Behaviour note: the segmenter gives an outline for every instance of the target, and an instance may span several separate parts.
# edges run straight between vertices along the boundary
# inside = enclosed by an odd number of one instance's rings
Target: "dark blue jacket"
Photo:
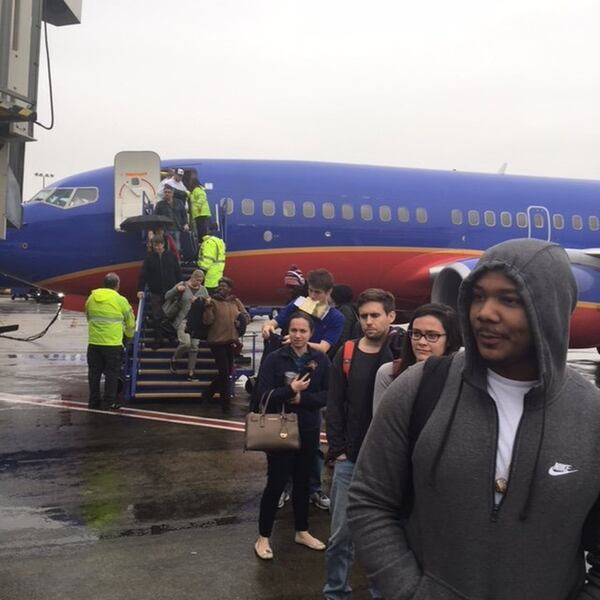
[[[284,402],[286,412],[294,412],[298,414],[299,430],[319,429],[320,425],[320,409],[326,405],[329,376],[330,361],[324,353],[309,348],[308,352],[310,356],[309,361],[314,361],[317,366],[311,378],[309,387],[301,393],[301,404],[289,404],[295,394],[290,385],[285,383],[285,372],[297,371],[293,350],[287,345],[267,355],[261,366],[258,383],[257,396],[261,400],[272,389],[267,412],[279,412]]]

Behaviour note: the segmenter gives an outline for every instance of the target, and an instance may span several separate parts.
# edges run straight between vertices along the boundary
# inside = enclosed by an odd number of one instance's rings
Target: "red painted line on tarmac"
[[[87,403],[31,396],[21,396],[12,394],[0,393],[0,401],[9,403],[42,406],[52,408],[68,409],[82,412],[86,412],[139,419],[157,421],[232,431],[244,432],[246,423],[239,421],[201,417],[182,414],[123,407],[118,410],[109,410],[91,409],[87,407]],[[321,443],[326,444],[327,440],[325,433],[321,433]]]

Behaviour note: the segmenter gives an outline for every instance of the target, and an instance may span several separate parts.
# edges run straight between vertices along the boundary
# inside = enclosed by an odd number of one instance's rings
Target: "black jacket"
[[[324,353],[309,349],[309,361],[314,361],[316,368],[311,378],[309,387],[301,393],[301,404],[290,404],[290,401],[295,395],[290,385],[285,383],[285,372],[297,371],[292,350],[288,345],[268,354],[261,365],[258,383],[257,396],[262,399],[263,395],[273,390],[269,402],[267,412],[279,412],[283,402],[287,412],[294,412],[298,414],[299,429],[303,431],[320,428],[320,409],[326,405],[329,374],[331,363]]]
[[[329,390],[327,402],[327,435],[329,447],[328,456],[331,460],[345,453],[350,461],[356,461],[361,446],[370,424],[372,416],[372,403],[375,375],[379,366],[393,359],[392,351],[387,340],[376,357],[372,377],[360,371],[355,361],[358,344],[358,340],[354,347],[354,353],[348,377],[344,374],[342,365],[344,348],[340,348],[334,359],[330,375]]]
[[[183,202],[177,198],[173,198],[171,206],[166,200],[162,200],[157,203],[153,214],[164,216],[170,218],[175,224],[175,229],[180,230],[188,223],[187,213]]]
[[[175,256],[170,251],[166,250],[161,255],[152,252],[145,258],[140,275],[138,283],[138,290],[143,291],[146,284],[147,284],[151,292],[157,294],[163,294],[169,290],[182,280],[180,265]]]

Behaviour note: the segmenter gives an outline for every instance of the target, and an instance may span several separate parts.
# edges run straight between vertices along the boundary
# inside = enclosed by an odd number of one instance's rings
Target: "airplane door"
[[[547,208],[543,206],[532,205],[527,208],[528,224],[528,238],[540,239],[546,241],[550,241],[551,237],[551,229],[550,214]]]
[[[230,198],[221,198],[216,208],[217,221],[221,235],[223,240],[227,243],[228,231],[227,225],[228,217],[233,211],[233,200]]]
[[[124,151],[116,154],[114,164],[114,203],[115,207],[114,218],[114,224],[115,230],[120,230],[120,225],[126,218],[152,213],[157,200],[157,192],[160,181],[160,159],[157,153],[150,151]]]

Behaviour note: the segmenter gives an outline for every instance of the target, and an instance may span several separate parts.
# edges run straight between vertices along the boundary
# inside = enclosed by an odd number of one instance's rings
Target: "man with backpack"
[[[353,547],[347,521],[348,490],[360,448],[371,422],[373,389],[377,371],[382,364],[393,360],[392,352],[387,342],[392,324],[395,318],[395,300],[392,294],[381,289],[371,288],[362,292],[357,298],[357,308],[363,336],[358,340],[347,341],[334,358],[329,387],[327,406],[327,434],[329,446],[329,458],[336,459],[331,491],[331,529],[326,556],[327,581],[323,591],[326,600],[336,600],[348,597],[351,591],[349,580],[353,557]],[[370,589],[372,598],[381,598],[375,589]]]
[[[566,364],[570,318],[577,302],[577,287],[566,252],[556,244],[534,239],[520,239],[502,243],[487,250],[459,288],[458,311],[466,351],[455,354],[446,373],[425,374],[432,359],[410,368],[394,381],[384,395],[365,440],[350,489],[349,522],[358,552],[369,576],[387,600],[401,599],[600,600],[600,391]],[[419,392],[422,385],[439,379],[437,396],[428,395],[432,410],[411,440],[411,421],[426,397]],[[412,499],[412,511],[401,510]],[[591,567],[586,573],[585,554]]]

